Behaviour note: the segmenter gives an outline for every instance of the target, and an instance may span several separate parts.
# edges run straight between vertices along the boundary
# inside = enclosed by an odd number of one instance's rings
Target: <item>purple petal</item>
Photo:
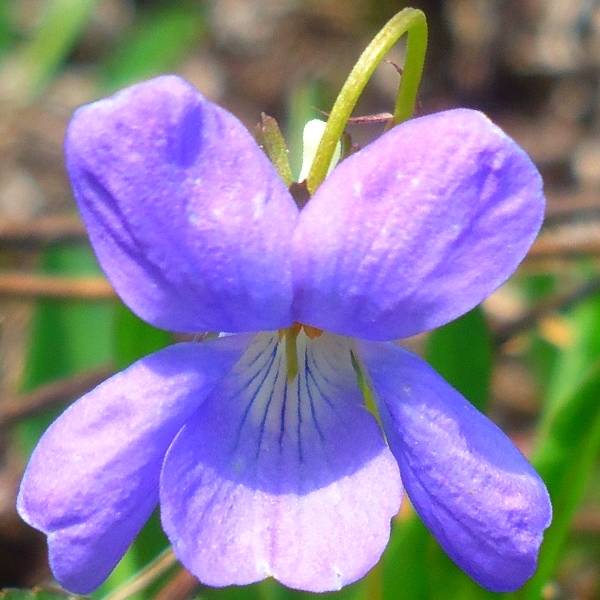
[[[168,447],[181,427],[247,347],[251,337],[243,335],[200,343],[188,343],[171,346],[139,361],[126,370],[112,377],[76,402],[51,426],[41,439],[26,470],[18,498],[18,511],[26,522],[47,534],[51,566],[56,577],[65,588],[80,594],[87,594],[101,584],[120,559],[157,504],[160,467]]]
[[[166,457],[161,478],[161,509],[164,528],[180,561],[204,583],[215,586],[250,583],[271,576],[290,587],[313,591],[333,590],[360,578],[377,562],[389,538],[390,520],[399,509],[402,490],[397,466],[373,417],[365,410],[351,362],[349,340],[325,333],[313,342],[299,334],[299,375],[288,383],[284,342],[279,341],[277,334],[259,334],[240,363],[177,436]]]
[[[121,298],[142,319],[160,328],[183,332],[210,331],[251,331],[280,328],[291,324],[290,241],[298,210],[279,176],[242,124],[233,115],[204,99],[190,84],[174,76],[164,76],[129,88],[112,97],[79,109],[70,123],[66,140],[67,165],[78,204],[99,262]]]
[[[378,397],[378,407],[390,447],[398,461],[405,488],[418,513],[451,558],[479,584],[493,591],[504,592],[517,589],[534,573],[543,532],[551,521],[551,505],[543,482],[524,457],[500,429],[479,412],[420,358],[391,343],[361,342],[357,344],[360,357],[366,368]]]
[[[414,119],[394,128],[363,150],[343,161],[327,178],[301,213],[294,241],[294,320],[341,334],[371,339],[392,340],[431,329],[462,315],[484,299],[511,275],[533,242],[542,221],[544,206],[541,178],[526,153],[481,113],[460,109]]]

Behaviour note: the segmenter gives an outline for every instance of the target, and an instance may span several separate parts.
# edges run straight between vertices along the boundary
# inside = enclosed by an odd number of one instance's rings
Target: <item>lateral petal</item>
[[[395,127],[373,143],[340,163],[322,184],[301,212],[294,239],[294,320],[345,335],[378,340],[399,339],[440,326],[467,312],[492,292],[512,274],[531,245],[543,220],[544,200],[540,175],[524,151],[481,113],[460,108],[415,119]]]
[[[215,586],[246,584],[271,576],[290,587],[313,591],[333,590],[360,578],[377,562],[389,538],[390,520],[399,509],[402,490],[397,466],[373,417],[365,410],[351,363],[349,340],[324,333],[317,340],[308,340],[302,332],[298,339],[298,374],[290,383],[287,376],[285,345],[276,334],[260,334],[240,362],[177,436],[166,457],[161,478],[161,506],[163,526],[180,561],[204,583]]]
[[[278,328],[290,325],[291,281],[289,261],[290,241],[298,210],[280,177],[242,124],[230,113],[203,98],[191,85],[176,76],[164,76],[130,87],[109,98],[78,109],[69,126],[65,144],[67,166],[78,204],[100,264],[123,301],[144,320],[160,328],[181,332],[214,331],[236,332]]]
[[[543,532],[551,522],[551,506],[547,491],[541,479],[524,457],[500,429],[479,412],[420,358],[394,344],[359,341],[357,345],[360,358],[365,365],[377,397],[377,404],[390,447],[399,464],[406,491],[420,516],[453,561],[483,587],[498,592],[512,591],[520,587],[534,573]]]
[[[166,452],[175,435],[246,348],[250,340],[248,334],[204,342],[174,345],[138,361],[126,370],[110,378],[69,407],[42,437],[31,458],[23,479],[18,498],[18,510],[24,520],[47,535],[51,567],[56,578],[66,589],[79,594],[86,594],[98,587],[114,568],[157,504],[160,469]]]

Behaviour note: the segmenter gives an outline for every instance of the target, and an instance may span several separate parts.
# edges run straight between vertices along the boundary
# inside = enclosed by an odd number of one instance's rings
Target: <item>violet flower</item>
[[[538,475],[505,435],[419,358],[391,341],[443,325],[477,305],[513,273],[537,234],[545,207],[539,174],[523,150],[479,112],[455,109],[405,122],[336,166],[301,212],[265,155],[235,116],[208,101],[182,79],[166,75],[77,110],[69,127],[66,142],[67,165],[79,207],[101,266],[124,302],[147,323],[176,332],[224,331],[232,334],[204,341],[177,344],[142,359],[93,390],[65,411],[40,440],[26,471],[17,504],[23,519],[48,535],[51,566],[57,579],[72,592],[89,593],[109,575],[159,501],[164,530],[181,562],[204,583],[215,586],[246,584],[271,576],[290,587],[316,591],[337,589],[360,578],[377,562],[389,538],[391,518],[398,512],[404,487],[419,514],[452,559],[483,587],[499,591],[514,590],[533,574],[542,534],[552,514],[547,493]],[[384,432],[367,408],[357,382],[358,371],[371,388]]]

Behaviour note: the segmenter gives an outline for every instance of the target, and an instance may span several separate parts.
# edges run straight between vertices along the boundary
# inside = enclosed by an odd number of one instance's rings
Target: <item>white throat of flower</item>
[[[308,442],[316,430],[319,437],[323,437],[336,413],[349,403],[357,406],[363,404],[351,358],[354,345],[352,339],[324,332],[315,333],[300,326],[277,332],[262,332],[257,334],[247,351],[217,391],[220,405],[232,411],[235,405],[241,416],[237,442],[232,440],[234,446],[241,444],[243,430],[253,430],[259,434],[248,434],[250,438],[258,436],[257,456],[262,452],[267,451],[270,444],[266,441],[270,436],[280,445],[286,440],[302,456],[304,443]],[[291,349],[294,356],[291,361],[288,355]]]
[[[301,182],[307,178],[326,126],[326,123],[318,119],[314,119],[307,122],[303,131],[303,156],[301,169],[298,181]],[[338,142],[328,170],[328,175],[339,162],[341,155],[341,145],[339,141]]]

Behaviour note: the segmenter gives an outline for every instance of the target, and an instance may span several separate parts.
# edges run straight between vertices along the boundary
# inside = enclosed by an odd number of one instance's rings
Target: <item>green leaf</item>
[[[112,362],[113,352],[113,315],[114,303],[110,301],[58,300],[43,300],[38,302],[35,310],[22,387],[27,391],[45,383]],[[48,248],[43,258],[42,271],[46,274],[69,275],[73,276],[99,274],[100,270],[91,249],[86,246],[57,247]],[[48,425],[58,414],[57,410],[28,419],[17,427],[18,437],[24,456],[29,454]]]
[[[562,351],[554,364],[545,402],[545,421],[552,419],[551,411],[560,410],[560,404],[568,402],[571,394],[578,389],[590,366],[600,354],[600,294],[596,294],[577,305],[564,316],[565,323],[568,327],[573,339]]]
[[[156,328],[146,323],[134,314],[124,305],[120,303],[115,307],[115,337],[116,349],[115,356],[118,369],[123,369],[143,357],[159,350],[173,343],[172,335],[168,332]]]
[[[422,522],[416,513],[412,512],[408,515],[404,515],[393,523],[392,536],[383,558],[384,568],[384,599],[418,600],[488,600],[504,596],[486,590],[476,583],[452,562]]]
[[[600,360],[597,360],[579,387],[566,401],[560,402],[560,408],[552,411],[552,417],[545,425],[541,442],[532,461],[535,467],[546,483],[553,503],[553,522],[545,535],[540,554],[537,572],[521,591],[517,597],[529,600],[539,599],[542,588],[552,576],[558,564],[571,522],[600,452]]]
[[[481,309],[477,307],[454,321],[429,333],[425,354],[426,360],[454,387],[482,412],[485,410],[490,388],[493,359],[492,340],[486,321]]]
[[[28,364],[23,387],[28,390],[54,379],[67,376],[76,372],[108,362],[112,357],[112,336],[113,330],[112,315],[114,303],[111,301],[63,300],[40,300],[37,305],[31,341]],[[91,249],[86,246],[56,247],[48,248],[43,258],[41,270],[46,275],[63,275],[70,276],[97,275],[101,273]]]
[[[204,16],[200,5],[175,3],[149,11],[121,36],[118,46],[102,67],[104,88],[117,89],[138,81],[149,78],[174,69],[191,49],[196,46],[206,31]]]
[[[53,0],[41,4],[43,9],[40,15],[39,23],[31,39],[21,44],[7,60],[3,76],[11,78],[11,85],[14,90],[15,99],[24,102],[30,101],[33,97],[43,91],[79,39],[93,12],[97,0]]]
[[[9,15],[9,2],[0,2],[0,52],[8,49],[14,41],[15,36]]]
[[[401,519],[396,519],[393,523],[391,538],[383,557],[384,573],[384,598],[401,598],[405,600],[428,600],[431,596],[431,579],[429,575],[428,561],[429,549],[434,542],[431,534],[415,513]]]
[[[558,349],[546,394],[536,447],[532,459],[532,463],[546,483],[553,505],[553,522],[545,534],[535,576],[514,596],[519,599],[538,600],[544,586],[554,574],[560,562],[572,519],[576,509],[582,497],[600,451],[600,359],[600,293],[581,302],[562,316],[571,341],[563,347]]]

